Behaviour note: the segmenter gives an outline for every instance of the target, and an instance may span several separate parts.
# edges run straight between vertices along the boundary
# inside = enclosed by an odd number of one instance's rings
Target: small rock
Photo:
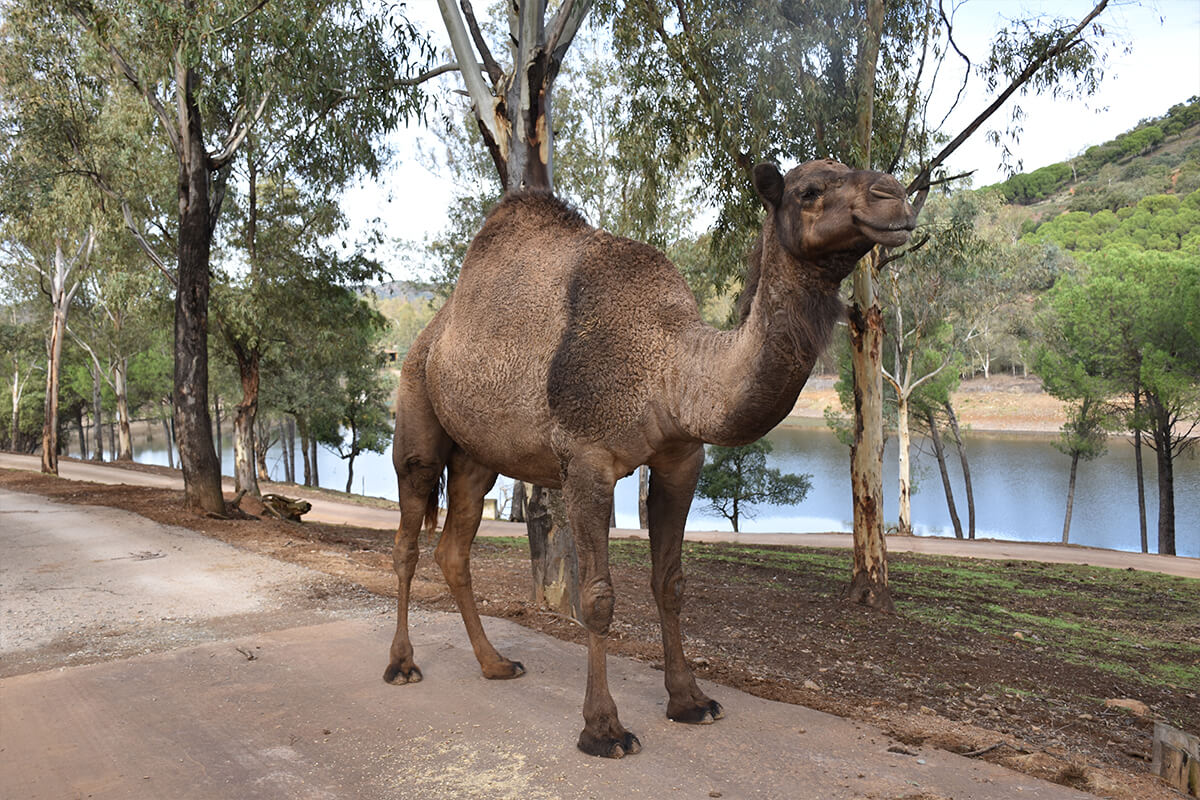
[[[1127,710],[1137,716],[1142,717],[1149,716],[1150,712],[1149,707],[1144,703],[1135,699],[1123,698],[1105,699],[1105,706],[1109,708],[1118,708]]]
[[[711,798],[720,798],[723,796],[721,792],[713,790],[715,791],[709,791],[708,796]]]
[[[1020,631],[1015,631],[1012,633],[1012,637],[1019,640],[1023,640],[1025,638],[1024,634]]]
[[[806,689],[813,691],[821,691],[821,687],[815,682],[810,679],[804,681],[803,686]]]
[[[936,715],[937,713],[935,710],[929,707],[922,705],[919,709],[919,713],[927,715]]]
[[[1093,715],[1085,713],[1084,714],[1080,714],[1078,718],[1081,720],[1090,721],[1094,720]]]
[[[901,710],[908,710],[909,706],[910,705],[906,702],[900,702],[897,707]]]

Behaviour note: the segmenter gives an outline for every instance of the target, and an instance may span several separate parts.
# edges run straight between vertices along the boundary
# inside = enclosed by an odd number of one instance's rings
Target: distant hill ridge
[[[1045,205],[1036,216],[1045,218],[1066,210],[1094,212],[1106,209],[1113,211],[1135,205],[1146,195],[1170,193],[1188,194],[1200,187],[1200,97],[1192,97],[1187,102],[1174,105],[1163,116],[1144,120],[1132,129],[1107,142],[1090,147],[1077,157],[1043,167],[1028,173],[1018,173],[1004,181],[984,188],[999,192],[1007,202],[1024,206]]]

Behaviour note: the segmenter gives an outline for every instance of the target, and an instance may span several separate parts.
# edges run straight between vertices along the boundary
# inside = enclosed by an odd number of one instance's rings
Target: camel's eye
[[[814,185],[809,185],[797,189],[794,193],[795,198],[800,202],[804,204],[808,204],[819,198],[822,192],[821,187]]]

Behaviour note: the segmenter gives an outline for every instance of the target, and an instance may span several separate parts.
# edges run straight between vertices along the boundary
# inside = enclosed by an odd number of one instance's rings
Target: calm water
[[[977,536],[1030,541],[1060,541],[1070,459],[1053,448],[1053,436],[973,435],[966,439],[976,503]],[[755,517],[741,520],[743,532],[807,532],[851,530],[851,509],[848,449],[823,427],[780,427],[768,436],[775,448],[768,460],[786,472],[811,473],[813,488],[805,502],[793,507],[760,506],[753,510]],[[1071,532],[1071,542],[1135,552],[1140,549],[1133,445],[1122,439],[1111,439],[1107,455],[1093,462],[1080,462]],[[919,535],[954,535],[935,459],[929,446],[913,449],[914,492],[912,518]],[[1175,483],[1177,553],[1200,558],[1200,460],[1194,451],[1176,460]],[[356,458],[353,492],[396,499],[397,492],[389,454],[367,454]],[[637,528],[636,475],[618,482],[616,493],[618,527]],[[1156,550],[1157,492],[1153,452],[1144,450],[1150,550]],[[143,463],[167,464],[160,430],[134,437],[135,459]],[[885,454],[885,518],[894,522],[897,514],[897,473],[894,437]],[[345,489],[346,463],[322,448],[318,460],[322,487]],[[706,514],[700,501],[694,503],[687,522],[690,530],[732,530],[727,520]],[[963,526],[967,525],[965,497],[957,457],[951,457],[949,465]],[[284,470],[277,447],[267,456],[271,477],[280,479]],[[224,473],[232,473],[232,444],[227,434],[222,459]],[[510,484],[502,478],[492,496],[506,492]]]

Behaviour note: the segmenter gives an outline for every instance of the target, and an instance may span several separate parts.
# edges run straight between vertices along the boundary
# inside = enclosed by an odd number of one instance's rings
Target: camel
[[[703,444],[741,445],[761,438],[789,412],[844,308],[838,296],[840,283],[874,245],[903,245],[915,224],[915,213],[895,177],[826,160],[803,164],[784,175],[771,163],[756,166],[753,184],[767,211],[750,263],[739,327],[725,332],[706,325],[682,276],[664,254],[652,247],[598,230],[553,194],[526,191],[508,194],[491,212],[467,251],[455,292],[414,343],[402,367],[393,455],[402,519],[395,539],[394,564],[399,579],[398,622],[384,679],[396,685],[420,681],[407,626],[410,584],[418,560],[418,533],[429,514],[436,520],[439,481],[445,468],[448,512],[435,554],[460,611],[485,678],[510,679],[525,673],[522,663],[500,656],[484,634],[472,591],[468,554],[479,525],[484,498],[499,474],[562,491],[579,558],[582,622],[588,632],[588,671],[579,748],[588,754],[616,758],[641,751],[639,738],[621,725],[606,679],[606,640],[615,604],[607,548],[614,483],[646,463],[651,471],[648,505],[653,594],[660,613],[669,719],[702,725],[723,717],[721,704],[702,693],[684,657],[679,621],[684,585],[680,562],[685,521],[704,458]]]

